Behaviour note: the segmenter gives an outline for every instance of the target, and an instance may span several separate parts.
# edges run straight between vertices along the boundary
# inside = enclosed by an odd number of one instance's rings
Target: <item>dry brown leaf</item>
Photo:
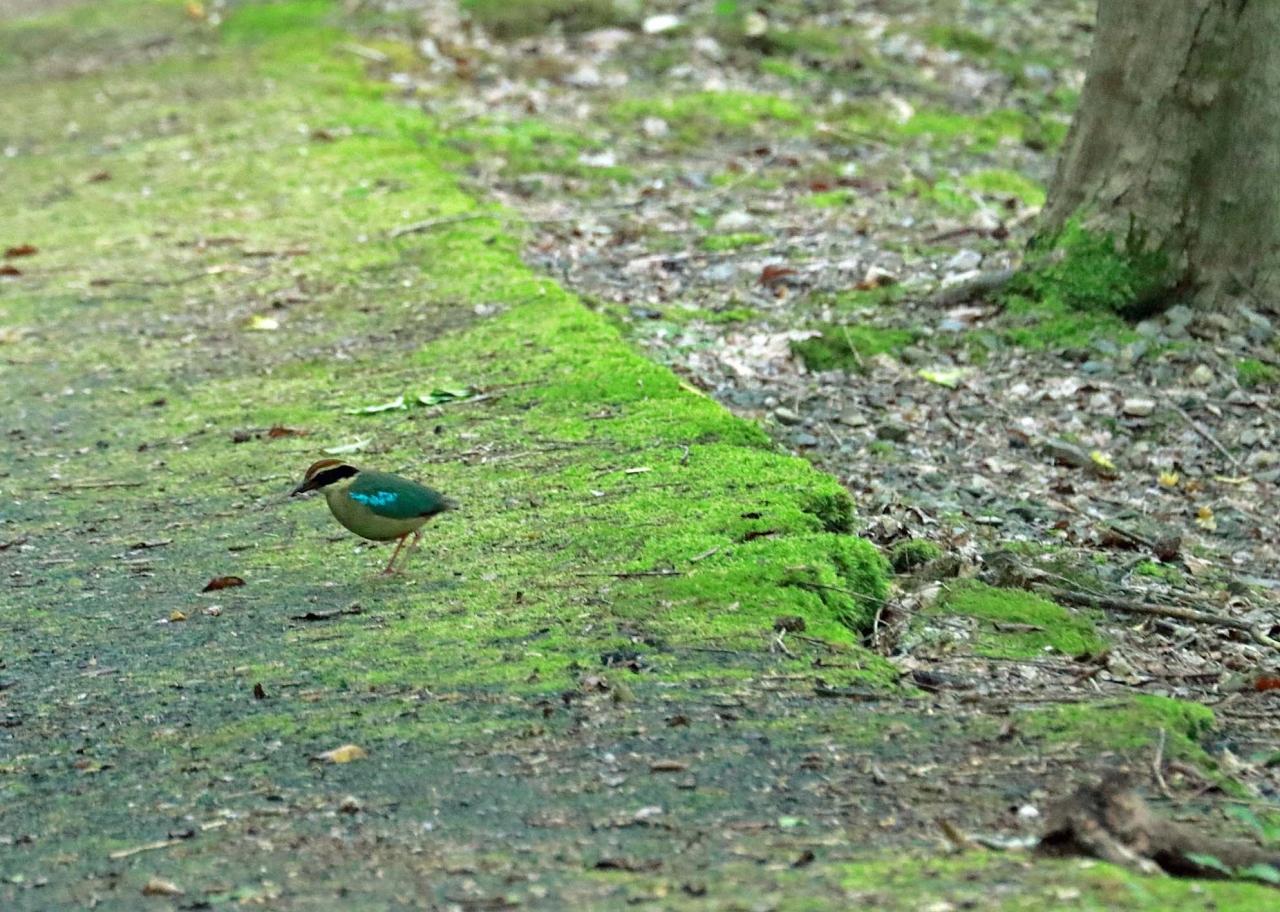
[[[354,744],[346,744],[316,755],[311,759],[319,761],[339,764],[343,764],[366,758],[369,754],[361,747]]]
[[[38,252],[38,248],[30,244],[21,244],[9,247],[4,252],[4,258],[14,258],[32,256]]]
[[[245,585],[245,580],[237,576],[222,576],[211,579],[201,591],[204,592],[217,591],[223,589]]]
[[[152,896],[179,896],[184,895],[184,891],[173,882],[157,877],[152,876],[142,888],[143,895]]]

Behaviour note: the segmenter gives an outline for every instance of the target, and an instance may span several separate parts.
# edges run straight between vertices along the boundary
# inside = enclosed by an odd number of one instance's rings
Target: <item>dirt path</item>
[[[1217,718],[1188,698],[1209,692],[1200,679],[1126,675],[1099,654],[1130,655],[1126,631],[1107,619],[1021,601],[1018,618],[900,612],[902,649],[871,650],[878,565],[852,535],[839,486],[632,351],[605,321],[519,262],[518,221],[457,186],[523,149],[554,153],[571,135],[536,125],[495,134],[469,114],[439,122],[369,91],[371,78],[393,79],[403,18],[341,21],[359,36],[332,31],[329,4],[248,5],[219,27],[163,4],[103,4],[2,32],[4,60],[34,91],[2,99],[0,191],[12,255],[0,291],[0,370],[15,407],[4,416],[0,567],[6,581],[0,680],[0,905],[7,909],[257,906],[268,908],[790,909],[963,907],[997,894],[1008,908],[1041,907],[1068,893],[1084,907],[1168,908],[1171,902],[1257,909],[1262,887],[1161,883],[1071,862],[1027,866],[1019,855],[950,854],[937,820],[1005,840],[1031,836],[1049,798],[1105,769],[1149,770],[1157,742],[1182,816],[1216,831],[1250,826],[1223,813],[1218,788],[1256,808],[1270,786],[1266,767],[1224,767],[1221,738],[1249,765],[1267,696],[1242,693]],[[388,581],[370,578],[382,556],[344,537],[319,506],[284,497],[303,464],[329,450],[430,479],[466,508],[433,528],[415,575]],[[209,579],[229,574],[246,584],[202,593]],[[439,61],[411,59],[417,80]]]

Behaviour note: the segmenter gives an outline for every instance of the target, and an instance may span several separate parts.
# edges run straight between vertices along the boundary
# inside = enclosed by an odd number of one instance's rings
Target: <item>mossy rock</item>
[[[859,372],[864,369],[865,360],[879,354],[898,354],[919,336],[915,331],[839,324],[828,324],[818,327],[821,335],[808,339],[791,342],[791,350],[810,370],[845,370],[851,372]]]
[[[1146,236],[1136,226],[1122,240],[1111,233],[1088,228],[1078,219],[1071,219],[1058,231],[1038,237],[1030,245],[1027,260],[1022,270],[1007,287],[1005,296],[1026,298],[1053,309],[1140,319],[1167,304],[1179,281],[1167,254],[1148,245]]]
[[[997,657],[1034,657],[1048,650],[1067,656],[1076,656],[1099,653],[1106,648],[1106,642],[1089,619],[1025,590],[996,588],[974,580],[957,585],[945,595],[931,613],[970,617],[980,622],[973,648],[975,654]]]
[[[940,557],[943,553],[941,548],[936,544],[925,539],[909,539],[896,543],[891,550],[889,558],[890,564],[895,572],[901,574],[908,573]]]
[[[1125,699],[1063,705],[1019,712],[1018,727],[1025,736],[1060,742],[1076,742],[1092,748],[1133,755],[1147,751],[1164,735],[1166,756],[1206,764],[1210,762],[1201,744],[1206,735],[1212,730],[1215,720],[1212,710],[1198,703],[1153,695],[1143,695]]]

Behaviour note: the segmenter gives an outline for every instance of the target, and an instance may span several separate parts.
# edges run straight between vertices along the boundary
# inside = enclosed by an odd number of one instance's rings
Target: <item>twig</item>
[[[1152,770],[1155,781],[1162,795],[1170,800],[1174,798],[1163,776],[1163,757],[1167,734],[1165,727],[1160,727],[1152,763]]]
[[[1241,620],[1195,609],[1149,603],[1053,587],[1039,587],[1054,600],[1080,606],[1105,610],[1172,618],[1200,624],[1221,626],[1248,634],[1257,643],[1280,651],[1280,642],[1271,637],[1255,626]]]
[[[108,858],[112,860],[118,860],[130,857],[134,855],[150,851],[166,848],[186,840],[175,838],[169,839],[161,840],[127,849],[117,850],[109,853]]]
[[[948,842],[956,849],[960,851],[972,851],[978,846],[949,819],[939,817],[935,822]]]
[[[363,59],[374,63],[383,64],[388,63],[390,59],[385,53],[365,46],[352,43],[347,43],[340,46],[340,49]]]
[[[581,577],[603,576],[624,579],[640,577],[662,577],[683,575],[681,571],[670,569],[658,570],[635,571],[625,572],[592,572],[588,571],[578,572],[573,575]]]
[[[469,221],[489,219],[500,221],[505,221],[503,216],[487,212],[464,213],[430,219],[408,224],[394,229],[389,233],[389,237],[393,239],[412,234],[428,232],[440,227]]]
[[[4,551],[10,548],[24,544],[29,540],[29,536],[22,536],[0,544],[0,551]]]
[[[1017,273],[1013,269],[983,272],[972,278],[938,290],[930,298],[928,302],[935,306],[948,306],[961,303],[972,298],[998,290],[1011,281]]]
[[[1234,455],[1200,422],[1194,418],[1182,408],[1173,402],[1168,402],[1169,406],[1181,416],[1196,433],[1208,442],[1224,456],[1238,469],[1241,465],[1240,460]]]
[[[334,619],[346,615],[358,615],[364,612],[363,608],[358,602],[344,608],[326,611],[309,611],[303,614],[291,616],[291,619],[305,621],[321,621]]]
[[[71,483],[59,486],[61,490],[67,490],[107,488],[131,488],[144,486],[145,482],[139,481],[135,482],[115,481],[91,481],[87,482]]]
[[[884,599],[841,587],[805,581],[790,583],[798,588],[815,589],[839,592],[849,596],[877,606],[883,605]]]

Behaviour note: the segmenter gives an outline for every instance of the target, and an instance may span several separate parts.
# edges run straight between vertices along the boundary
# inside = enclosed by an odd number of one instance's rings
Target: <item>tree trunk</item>
[[[1275,0],[1100,0],[1095,40],[1081,102],[1064,148],[1043,218],[1049,235],[1074,218],[1087,228],[1141,240],[1146,250],[1158,249],[1168,256],[1169,287],[1181,290],[1199,306],[1222,308],[1234,297],[1254,308],[1280,315],[1280,3]]]

